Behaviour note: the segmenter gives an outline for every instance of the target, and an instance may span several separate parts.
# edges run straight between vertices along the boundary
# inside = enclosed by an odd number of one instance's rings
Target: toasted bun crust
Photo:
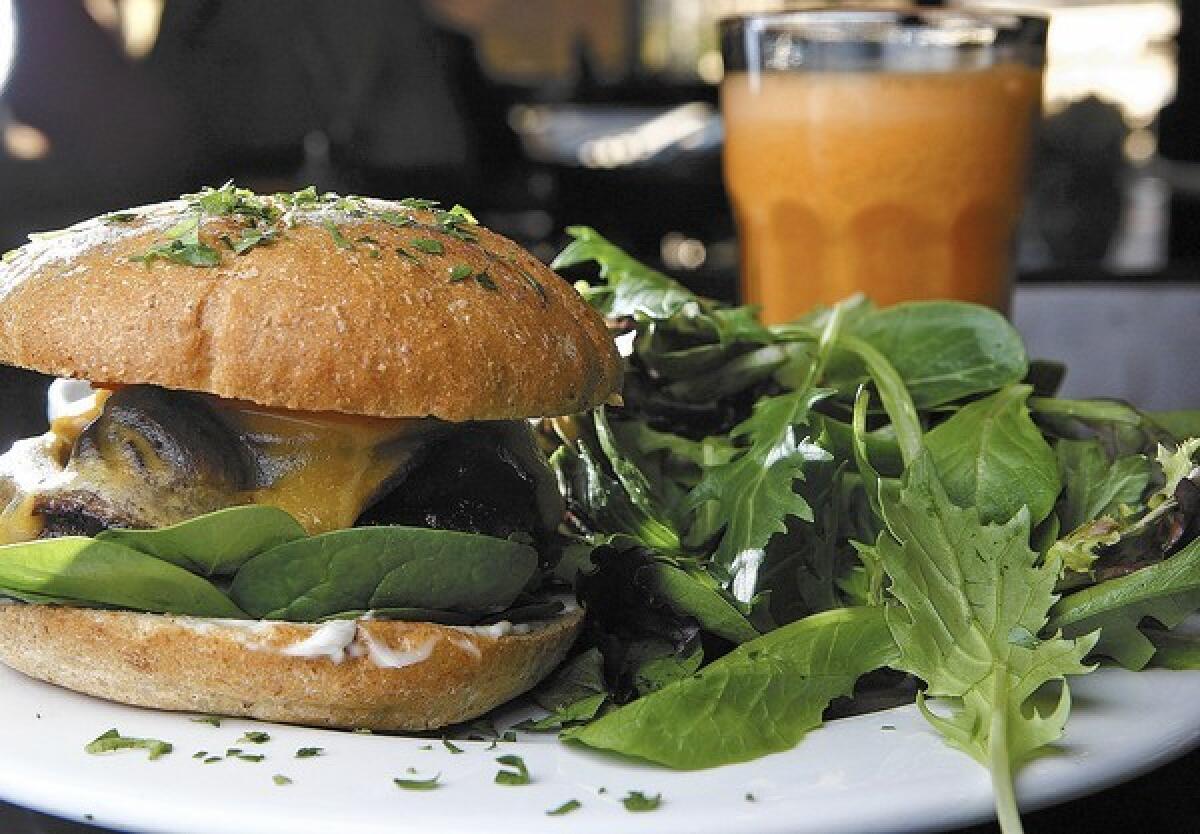
[[[436,417],[453,421],[548,416],[577,412],[604,402],[620,385],[620,361],[604,324],[569,285],[518,245],[478,225],[463,225],[473,242],[447,231],[436,214],[378,200],[361,200],[350,206],[330,201],[305,210],[286,210],[274,224],[278,239],[236,255],[222,237],[238,243],[246,227],[238,216],[204,216],[198,239],[219,254],[220,264],[205,268],[160,258],[149,262],[132,260],[165,241],[190,208],[180,200],[90,221],[32,242],[0,264],[0,363],[106,384],[148,384],[207,393],[283,409],[338,412],[383,417]],[[470,277],[451,280],[453,267],[470,268]]]
[[[348,652],[336,663],[330,656],[302,657],[282,653],[313,635],[319,625],[205,620],[121,611],[104,611],[44,605],[8,605],[0,608],[0,660],[29,676],[98,697],[140,706],[335,728],[364,728],[383,731],[422,731],[472,719],[530,689],[562,660],[581,627],[582,611],[575,609],[526,633],[495,637],[466,629],[422,623],[360,620]],[[375,661],[380,657],[396,665],[392,669]]]

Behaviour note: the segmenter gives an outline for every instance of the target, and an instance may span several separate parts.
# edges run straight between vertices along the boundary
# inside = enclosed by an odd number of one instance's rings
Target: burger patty
[[[404,524],[504,536],[517,532],[535,534],[555,527],[562,513],[557,487],[526,422],[514,421],[453,424],[435,420],[372,420],[270,411],[206,396],[148,386],[130,386],[114,391],[72,444],[59,474],[43,489],[36,490],[25,503],[41,523],[41,536],[92,535],[111,527],[144,528],[165,526],[230,506],[254,503],[276,505],[292,513],[312,533],[361,524]]]

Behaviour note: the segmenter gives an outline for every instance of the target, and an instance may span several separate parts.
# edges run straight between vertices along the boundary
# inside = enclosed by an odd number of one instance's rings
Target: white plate
[[[188,716],[120,706],[77,695],[0,668],[0,709],[6,728],[0,750],[0,798],[43,811],[123,830],[169,834],[416,834],[505,834],[651,832],[655,834],[775,834],[924,831],[973,823],[991,815],[988,775],[970,759],[944,746],[911,706],[840,720],[810,734],[797,749],[744,764],[684,774],[568,748],[550,737],[530,736],[489,751],[485,742],[458,742],[464,752],[456,755],[430,740],[349,734],[228,719],[218,728],[190,721]],[[1074,682],[1075,708],[1061,749],[1022,770],[1017,788],[1026,809],[1063,801],[1132,777],[1184,753],[1200,742],[1200,673],[1151,671],[1136,674],[1106,669]],[[88,756],[83,745],[112,726],[127,734],[173,741],[176,752],[151,763],[141,750]],[[496,756],[506,753],[522,755],[535,781],[527,787],[494,785]],[[262,763],[227,760],[208,765],[191,757],[198,750],[222,752],[231,745],[267,755]],[[428,792],[402,791],[392,784],[412,766],[423,776],[442,773],[442,788]],[[630,789],[664,797],[659,811],[628,813],[619,802]],[[562,818],[544,812],[574,797],[585,807]],[[269,731],[271,740],[261,746],[237,741],[249,728]],[[305,745],[326,748],[322,758],[295,759],[294,752]],[[276,772],[295,780],[282,788],[272,783]]]

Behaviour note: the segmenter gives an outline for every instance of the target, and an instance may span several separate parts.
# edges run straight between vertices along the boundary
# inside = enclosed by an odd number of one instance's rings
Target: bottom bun
[[[0,661],[27,675],[83,693],[139,706],[325,727],[399,731],[429,730],[472,719],[530,689],[561,662],[580,630],[584,612],[575,608],[556,618],[523,626],[457,627],[423,623],[371,620],[333,621],[322,624],[207,619],[44,605],[0,605]]]

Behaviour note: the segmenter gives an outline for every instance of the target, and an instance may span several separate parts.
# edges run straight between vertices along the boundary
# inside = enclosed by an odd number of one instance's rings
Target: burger
[[[521,247],[479,225],[468,210],[416,199],[389,201],[304,191],[265,196],[229,184],[173,201],[106,215],[62,231],[36,236],[0,265],[0,363],[52,375],[58,406],[47,434],[17,442],[0,461],[0,660],[26,675],[99,697],[137,705],[332,727],[420,731],[471,719],[531,688],[563,659],[581,626],[582,613],[551,580],[563,501],[529,421],[591,409],[617,395],[621,364],[604,323],[566,283]]]

